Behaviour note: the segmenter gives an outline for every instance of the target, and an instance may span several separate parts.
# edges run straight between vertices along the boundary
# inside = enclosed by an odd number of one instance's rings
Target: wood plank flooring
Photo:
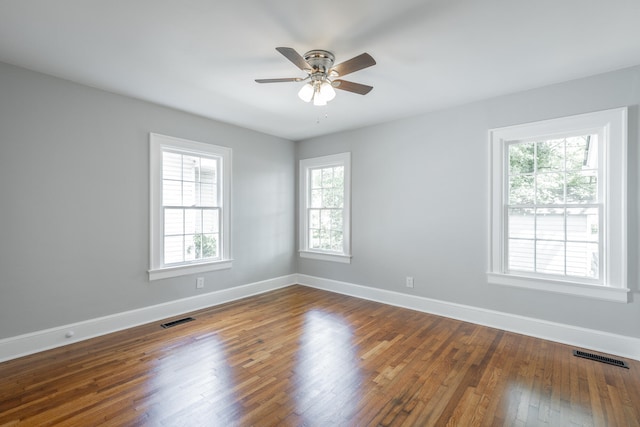
[[[640,426],[640,362],[626,359],[630,370],[572,356],[572,347],[525,336],[300,286],[294,286],[193,313],[197,320],[165,330],[157,322],[0,364],[0,426],[26,425],[35,426],[490,426]]]

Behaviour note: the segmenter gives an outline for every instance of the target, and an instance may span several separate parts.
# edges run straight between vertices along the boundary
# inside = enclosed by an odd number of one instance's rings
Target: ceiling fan
[[[295,49],[288,47],[278,47],[275,49],[308,75],[306,78],[289,78],[255,79],[257,83],[299,82],[308,81],[300,90],[298,94],[301,99],[306,102],[313,101],[314,105],[324,105],[335,97],[334,88],[343,90],[362,95],[369,93],[374,87],[352,82],[338,78],[376,64],[375,60],[368,54],[364,53],[334,66],[335,57],[331,52],[319,49],[308,51],[302,57]]]

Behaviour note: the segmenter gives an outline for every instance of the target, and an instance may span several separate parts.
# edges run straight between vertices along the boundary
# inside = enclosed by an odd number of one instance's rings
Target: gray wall
[[[294,273],[296,266],[294,234],[295,148],[292,142],[58,79],[0,63],[0,339],[26,333]],[[195,275],[149,282],[146,271],[149,267],[149,132],[153,132],[231,147],[233,151],[232,240],[233,269],[204,274],[205,289],[195,291]]]
[[[297,146],[297,159],[350,151],[352,156],[352,263],[348,265],[304,259],[299,260],[298,272],[306,274],[483,308],[636,337],[640,337],[640,308],[638,266],[639,217],[638,136],[640,93],[640,67],[628,69],[497,98],[373,127],[302,141]],[[489,155],[488,130],[492,128],[611,108],[630,105],[629,136],[629,287],[633,291],[631,304],[623,304],[487,284],[489,205]],[[405,276],[415,276],[415,289],[405,288]]]

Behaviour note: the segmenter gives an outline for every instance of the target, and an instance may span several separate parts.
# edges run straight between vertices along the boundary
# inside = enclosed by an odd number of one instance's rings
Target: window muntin
[[[230,250],[230,186],[231,152],[229,148],[150,133],[151,163],[151,266],[149,273],[150,280],[231,267]]]
[[[350,153],[300,160],[300,253],[301,257],[327,260],[341,262],[350,262]]]
[[[598,151],[598,132],[560,137],[549,137],[532,141],[510,141],[507,145],[505,162],[508,166],[507,177],[508,186],[506,199],[507,253],[506,261],[507,271],[529,272],[559,276],[570,276],[582,278],[600,283],[602,251],[599,235],[602,205],[599,201],[599,179],[600,165]]]

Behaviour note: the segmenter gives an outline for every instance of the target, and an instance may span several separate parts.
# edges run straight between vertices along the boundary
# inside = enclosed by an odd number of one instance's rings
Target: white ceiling
[[[109,91],[124,94],[292,140],[296,140],[359,127],[540,86],[640,64],[640,0],[328,0],[320,1],[286,0],[0,0],[0,60]],[[293,47],[301,54],[312,49],[328,49],[336,55],[336,64],[366,51],[376,59],[377,65],[350,75],[345,79],[375,86],[366,97],[342,91],[325,107],[315,107],[296,98],[301,83],[256,84],[254,78],[305,77],[303,73],[274,49],[278,46]]]

